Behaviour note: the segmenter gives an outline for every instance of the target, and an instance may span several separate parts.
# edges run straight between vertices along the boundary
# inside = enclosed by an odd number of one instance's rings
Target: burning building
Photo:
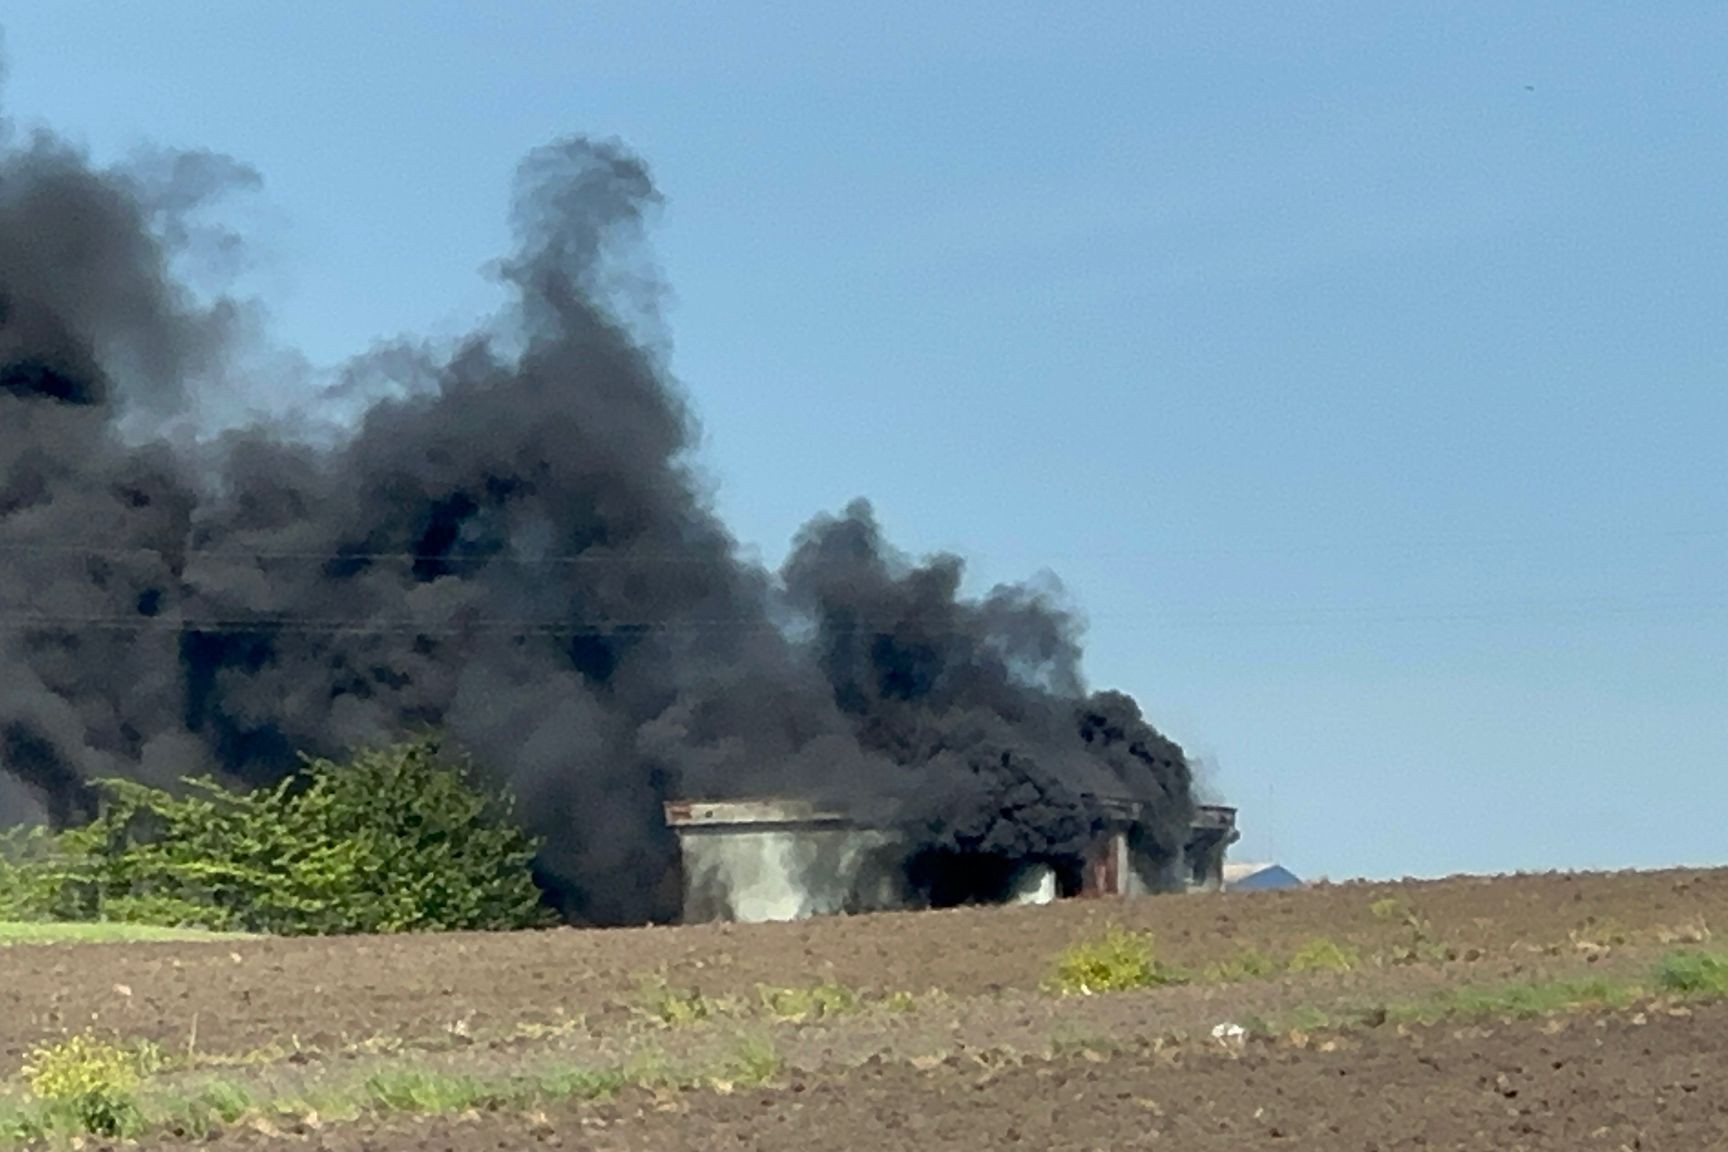
[[[678,837],[682,856],[683,920],[782,921],[822,915],[924,907],[943,903],[942,885],[918,874],[922,840],[916,831],[889,821],[862,820],[797,801],[754,800],[730,802],[675,802],[665,805],[666,820]],[[1197,807],[1182,854],[1173,858],[1150,848],[1140,829],[1142,806],[1128,802],[1104,804],[1107,817],[1079,857],[1067,863],[1042,860],[1005,860],[1004,883],[994,897],[1004,903],[1044,903],[1067,897],[1130,896],[1161,892],[1222,890],[1226,851],[1237,838],[1236,809],[1222,806]]]
[[[450,346],[401,339],[324,370],[267,340],[256,303],[198,290],[183,270],[212,235],[227,254],[241,241],[211,222],[219,195],[260,183],[241,162],[202,153],[152,152],[148,165],[103,167],[49,131],[14,134],[0,121],[0,824],[75,822],[92,812],[97,780],[118,777],[169,786],[190,775],[268,787],[310,755],[333,758],[435,727],[509,787],[541,849],[536,872],[549,901],[574,923],[670,920],[687,910],[674,882],[706,812],[711,827],[728,810],[692,800],[785,796],[809,807],[810,832],[788,850],[813,857],[813,906],[870,898],[877,874],[896,876],[927,904],[1000,897],[1021,883],[1024,861],[1046,862],[1045,888],[1080,889],[1101,828],[1129,829],[1117,875],[1165,876],[1183,860],[1195,811],[1188,761],[1125,694],[1088,688],[1081,674],[1081,622],[1054,580],[965,592],[960,558],[900,555],[863,500],[808,523],[777,570],[747,560],[712,506],[694,453],[698,430],[687,398],[668,370],[642,230],[661,200],[644,162],[618,143],[565,138],[534,151],[521,163],[511,215],[516,246],[497,267],[509,305]],[[683,800],[690,817],[669,828],[663,806]],[[816,818],[844,810],[858,828]],[[755,889],[729,879],[725,901]]]

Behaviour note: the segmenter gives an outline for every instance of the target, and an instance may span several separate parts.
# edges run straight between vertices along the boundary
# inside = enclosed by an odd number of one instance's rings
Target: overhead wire
[[[625,563],[710,564],[714,556],[690,549],[613,551],[603,543],[575,552],[549,552],[533,555],[506,548],[465,556],[460,553],[404,550],[373,550],[175,546],[161,547],[80,540],[0,539],[0,554],[72,555],[111,558],[130,555],[171,555],[182,558],[251,560],[303,560],[323,562],[458,562],[469,559],[476,561],[568,565]],[[1588,532],[1387,538],[1375,541],[1306,539],[1178,547],[1160,546],[1138,549],[1040,550],[1042,560],[1106,560],[1295,554],[1346,550],[1355,555],[1434,550],[1463,552],[1512,546],[1610,543],[1621,549],[1639,542],[1728,539],[1728,526],[1708,526],[1639,533],[1617,528]],[[1001,558],[985,549],[971,549],[973,558]]]
[[[724,632],[782,633],[785,629],[760,615],[585,619],[570,617],[505,617],[459,614],[443,619],[421,619],[399,615],[322,617],[288,613],[199,616],[173,610],[154,614],[57,612],[0,605],[0,632],[82,629],[138,633],[161,632],[454,636],[490,633],[571,637],[604,635]],[[1070,612],[1082,623],[1149,623],[1164,627],[1255,628],[1366,622],[1447,624],[1491,622],[1511,616],[1525,621],[1632,616],[1653,611],[1708,613],[1728,607],[1721,597],[1647,597],[1606,597],[1576,601],[1536,599],[1459,603],[1308,605],[1298,611],[1222,610],[1188,612],[1154,608],[1138,612]],[[714,563],[714,553],[657,550],[613,552],[601,545],[576,553],[522,554],[508,550],[479,552],[333,551],[325,549],[155,548],[74,540],[0,540],[0,555],[100,559],[162,559],[242,562],[309,561],[324,564],[434,563],[455,571],[492,566],[581,565],[642,566]],[[969,630],[970,624],[896,616],[888,620],[855,622],[858,630],[888,632],[909,626],[935,632]],[[1704,539],[1728,536],[1728,528],[1713,527],[1648,534],[1647,539]],[[1142,555],[1160,557],[1194,555],[1157,548]],[[1511,540],[1479,538],[1478,543],[1507,543]]]
[[[91,632],[146,633],[462,636],[495,635],[567,638],[660,635],[785,635],[788,629],[760,615],[593,619],[546,617],[475,617],[419,620],[395,615],[372,618],[283,615],[199,617],[170,612],[154,615],[90,614],[0,610],[0,632]],[[1687,619],[1728,611],[1728,599],[1716,597],[1675,597],[1632,600],[1479,602],[1471,604],[1336,606],[1293,612],[1211,612],[1075,613],[1076,624],[1108,623],[1114,628],[1143,624],[1166,628],[1260,629],[1309,626],[1339,627],[1362,623],[1463,625],[1514,621],[1536,623],[1683,613]],[[971,621],[898,616],[826,624],[833,629],[871,634],[891,634],[913,629],[931,635],[972,633],[977,625]]]

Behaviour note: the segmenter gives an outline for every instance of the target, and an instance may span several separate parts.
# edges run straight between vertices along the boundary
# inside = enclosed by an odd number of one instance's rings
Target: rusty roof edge
[[[706,800],[666,802],[663,807],[666,820],[672,827],[757,824],[858,824],[858,820],[840,811],[821,808],[807,801],[757,798],[749,800]]]
[[[834,808],[825,808],[808,801],[773,798],[754,798],[745,800],[683,800],[666,802],[663,806],[666,822],[674,828],[716,826],[798,824],[851,825],[862,828],[882,826],[886,821],[869,819]],[[1209,828],[1234,828],[1238,809],[1223,805],[1197,805],[1191,823],[1195,826]],[[1147,805],[1141,801],[1110,797],[1088,796],[1088,800],[1100,804],[1107,814],[1136,819]]]

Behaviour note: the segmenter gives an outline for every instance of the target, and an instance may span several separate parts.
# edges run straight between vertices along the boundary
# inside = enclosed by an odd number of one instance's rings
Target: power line
[[[525,556],[507,551],[476,553],[448,552],[443,553],[282,550],[263,549],[154,547],[129,545],[0,541],[0,553],[35,555],[61,555],[110,559],[132,557],[222,559],[248,562],[262,560],[303,560],[324,563],[365,562],[390,562],[458,564],[465,563],[566,564],[647,563],[712,564],[717,557],[689,551],[609,553],[602,548],[576,553]]]
[[[98,631],[142,633],[460,636],[485,635],[554,637],[731,634],[785,635],[786,629],[759,614],[747,614],[649,618],[511,617],[483,616],[425,621],[395,615],[368,619],[287,614],[199,617],[168,613],[157,615],[0,611],[0,632]],[[1271,628],[1308,625],[1340,629],[1356,624],[1460,624],[1625,618],[1651,613],[1687,613],[1689,618],[1728,610],[1728,599],[1717,597],[1609,598],[1571,602],[1544,600],[1322,607],[1293,612],[1147,612],[1087,614],[1075,617],[1078,624],[1108,623],[1117,630],[1134,622],[1169,628]],[[834,631],[872,635],[903,633],[938,635],[971,634],[979,626],[975,620],[898,616],[838,622],[806,621]]]
[[[717,555],[693,549],[612,551],[603,543],[578,552],[524,555],[506,548],[476,552],[453,551],[429,553],[406,550],[352,550],[269,548],[150,546],[74,540],[0,540],[0,554],[61,555],[109,558],[173,556],[177,558],[244,561],[295,560],[329,563],[503,563],[525,565],[652,564],[709,564]],[[1375,549],[1394,554],[1431,550],[1462,551],[1518,546],[1573,544],[1606,544],[1622,550],[1638,543],[1728,539],[1728,527],[1697,527],[1658,532],[1634,532],[1613,527],[1582,533],[1539,533],[1475,536],[1324,540],[1306,539],[1197,546],[1154,546],[1141,549],[1073,550],[1040,550],[1041,562],[1281,555],[1342,551],[1360,554]],[[972,559],[998,561],[1005,553],[974,548]],[[739,549],[718,538],[716,552],[731,558]]]

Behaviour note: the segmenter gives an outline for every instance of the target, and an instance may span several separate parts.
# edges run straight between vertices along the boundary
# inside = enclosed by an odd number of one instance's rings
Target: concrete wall
[[[1125,838],[1128,858],[1123,895],[1135,896],[1184,890],[1184,860],[1159,857],[1152,852],[1149,839],[1131,830]]]
[[[835,826],[781,825],[719,825],[679,829],[684,887],[684,922],[719,920],[750,922],[797,920],[813,916],[907,908],[915,901],[905,882],[905,839],[886,831]],[[1059,898],[1056,872],[1046,865],[1031,865],[1017,883],[1011,904],[1043,904]]]
[[[890,831],[859,827],[802,805],[763,801],[669,804],[667,813],[682,846],[683,920],[784,921],[829,914],[905,908],[916,901],[906,882],[907,846],[904,837]],[[1097,897],[1222,888],[1223,853],[1235,836],[1234,810],[1211,810],[1196,827],[1182,858],[1161,860],[1131,824],[1102,838],[1079,878],[1079,895]],[[1057,899],[1074,879],[1062,880],[1047,866],[1031,865],[1016,884],[1011,903],[1045,903]]]
[[[684,878],[684,919],[688,922],[711,920],[780,921],[839,913],[900,906],[908,899],[898,880],[895,838],[877,830],[837,827],[786,825],[778,826],[719,826],[680,830]]]
[[[1056,871],[1048,865],[1038,864],[1027,868],[1017,884],[1016,889],[1009,902],[1018,905],[1038,905],[1050,903],[1059,898]]]

